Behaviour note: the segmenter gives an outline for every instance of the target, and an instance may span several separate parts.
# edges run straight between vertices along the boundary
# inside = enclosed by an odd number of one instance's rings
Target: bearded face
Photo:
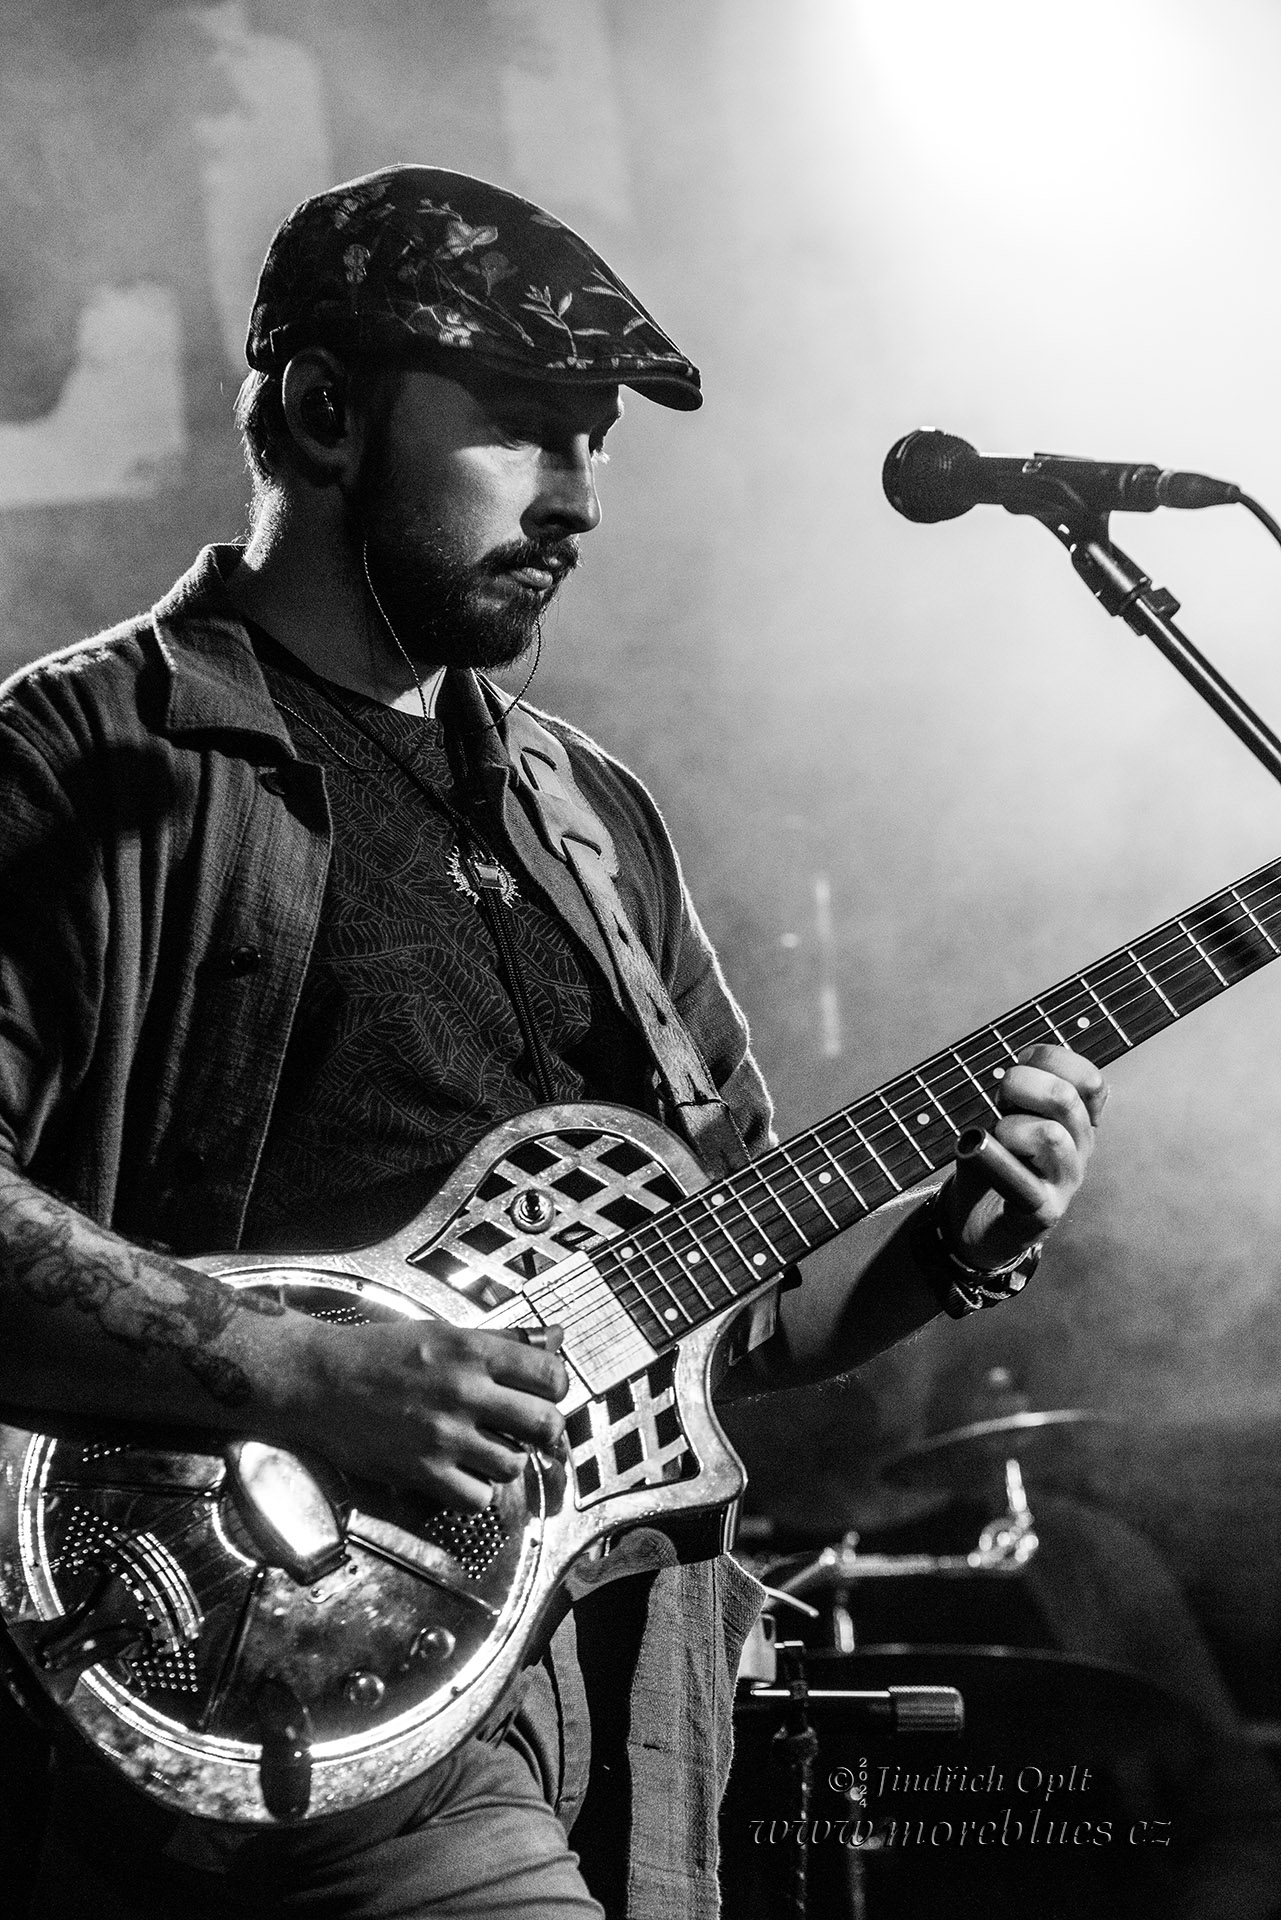
[[[447,665],[491,670],[512,664],[526,652],[538,633],[541,616],[578,558],[578,536],[599,520],[593,473],[602,440],[618,410],[615,389],[603,407],[599,390],[546,389],[525,381],[491,381],[478,387],[416,371],[401,378],[369,415],[360,467],[347,501],[348,538],[404,651],[420,670]]]

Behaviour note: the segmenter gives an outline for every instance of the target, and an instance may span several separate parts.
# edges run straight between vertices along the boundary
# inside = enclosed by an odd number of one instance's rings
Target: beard
[[[431,529],[403,514],[381,431],[373,431],[347,510],[348,530],[359,567],[366,568],[378,605],[404,652],[417,668],[456,667],[483,670],[508,667],[521,658],[539,635],[541,617],[563,579],[578,563],[578,544],[573,537],[512,541],[494,548],[475,561],[461,561]],[[524,567],[551,571],[553,587],[541,593],[510,577]]]

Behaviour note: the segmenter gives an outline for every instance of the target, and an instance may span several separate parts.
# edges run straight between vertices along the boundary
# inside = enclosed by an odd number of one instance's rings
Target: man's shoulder
[[[225,603],[221,573],[238,550],[210,547],[155,605],[92,636],[29,663],[0,684],[0,725],[20,732],[42,727],[53,742],[63,729],[78,742],[96,746],[117,737],[167,735],[176,744],[183,734],[227,730],[278,734],[275,717],[242,622]]]
[[[158,655],[152,612],[135,615],[100,632],[42,656],[20,667],[0,684],[0,722],[24,732],[34,724],[48,726],[60,720],[65,726],[93,713],[136,712],[138,683],[156,667]]]

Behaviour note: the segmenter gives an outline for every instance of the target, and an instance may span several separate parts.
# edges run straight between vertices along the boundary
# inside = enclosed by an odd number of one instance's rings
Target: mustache
[[[520,540],[507,543],[488,554],[483,564],[486,573],[496,574],[533,567],[551,572],[558,581],[574,570],[580,562],[579,542],[573,535],[550,541]]]

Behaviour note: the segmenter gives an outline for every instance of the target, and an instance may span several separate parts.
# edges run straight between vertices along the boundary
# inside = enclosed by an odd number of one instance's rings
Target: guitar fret
[[[722,1270],[710,1243],[710,1235],[704,1229],[699,1236],[702,1249],[719,1283],[725,1290],[729,1301],[737,1297],[734,1289]],[[709,1215],[711,1224],[716,1226],[716,1217],[709,1206],[706,1210]],[[721,1233],[721,1237],[724,1241],[728,1237]]]
[[[748,1255],[736,1247],[746,1271],[755,1277],[759,1277],[759,1269],[768,1263],[769,1256],[782,1265],[786,1265],[786,1260],[762,1226],[754,1211],[743,1195],[730,1188],[726,1192],[726,1198],[737,1207],[746,1220],[749,1230],[761,1240],[768,1251],[768,1257],[759,1253]],[[753,1177],[759,1177],[758,1169],[752,1168]],[[726,1227],[727,1237],[733,1238]]]
[[[653,1255],[647,1250],[641,1249],[640,1253],[651,1272],[658,1290],[666,1296],[671,1304],[669,1309],[664,1310],[662,1317],[667,1319],[671,1310],[681,1311],[681,1303],[672,1281],[664,1275]]]
[[[903,1185],[899,1182],[866,1136],[861,1127],[856,1127],[855,1132],[859,1143],[876,1163],[897,1194],[904,1191]]]
[[[716,1305],[704,1290],[694,1267],[702,1262],[703,1256],[702,1250],[696,1247],[688,1254],[677,1249],[662,1228],[661,1223],[656,1222],[647,1230],[659,1236],[667,1249],[669,1257],[679,1262],[680,1276],[688,1282],[709,1312],[713,1311]]]
[[[1183,917],[1183,925],[1208,960],[1211,953],[1215,956],[1212,963],[1216,978],[1223,984],[1231,984],[1277,955],[1278,948],[1256,917],[1250,913],[1233,889],[1229,894],[1190,912]]]
[[[742,1296],[745,1281],[752,1282],[758,1277],[758,1269],[749,1253],[741,1246],[725,1216],[730,1203],[742,1207],[738,1197],[719,1187],[715,1191],[720,1203],[716,1209],[701,1195],[705,1217],[710,1217],[711,1227],[700,1232],[700,1243],[721,1284],[725,1287],[729,1301]],[[731,1279],[726,1269],[732,1263],[739,1271],[739,1280]],[[717,1243],[717,1251],[713,1253],[711,1243],[714,1238]]]
[[[950,1057],[956,1060],[982,1099],[991,1109],[994,1114],[999,1114],[1000,1109],[974,1073],[958,1051],[953,1050]]]
[[[760,1177],[771,1200],[778,1208],[803,1244],[806,1251],[811,1249],[812,1244],[808,1236],[785,1202],[776,1191],[767,1174],[762,1171]]]
[[[801,1169],[799,1161],[795,1161],[796,1171],[810,1197],[834,1230],[840,1231],[840,1224],[836,1217],[826,1205],[816,1187],[809,1179]]]
[[[1081,983],[1094,1002],[1112,1026],[1127,1049],[1134,1044],[1124,1029],[1095,990],[1087,977],[1082,975]]]
[[[1236,887],[1228,890],[1275,954],[1281,954],[1281,950],[1264,925],[1250,907]]]
[[[741,1195],[738,1202],[748,1217],[754,1230],[762,1240],[772,1257],[779,1260],[785,1260],[786,1256],[766,1231],[752,1207]]]
[[[662,1339],[670,1338],[673,1327],[684,1319],[688,1328],[697,1324],[698,1317],[682,1307],[678,1297],[661,1273],[651,1253],[633,1236],[624,1242],[626,1252],[611,1245],[607,1250],[621,1264],[626,1259],[622,1286],[615,1289],[616,1296],[637,1321],[651,1345],[658,1345]],[[640,1262],[649,1270],[645,1276],[635,1270]],[[663,1304],[663,1294],[668,1304]]]
[[[885,1094],[880,1092],[877,1097],[900,1131],[912,1151],[929,1171],[934,1171],[934,1164],[923,1151]]]
[[[660,1310],[650,1290],[632,1276],[624,1276],[622,1283],[613,1287],[615,1298],[636,1322],[651,1346],[658,1346],[671,1337],[673,1327],[678,1326],[682,1316],[675,1304]],[[601,1335],[594,1341],[579,1334],[576,1344],[590,1361],[605,1357],[605,1350],[600,1346]],[[697,1322],[686,1315],[686,1332]]]
[[[815,1134],[815,1143],[831,1162],[837,1176],[853,1195],[858,1205],[866,1211],[872,1210],[855,1182],[842,1163],[826,1144]]]
[[[1182,917],[1178,917],[1175,923],[1186,936],[1200,957],[1223,986],[1230,984],[1226,977],[1207,953],[1201,943],[1186,925]]]
[[[1178,1012],[1174,1005],[1138,955],[1133,949],[1126,949],[1144,977],[1158,995],[1172,1015],[1177,1018]]]
[[[1065,1046],[1070,1045],[1069,1041],[1049,1014],[1040,1000],[1034,1000],[1031,1004],[1033,1005],[1056,1039]]]
[[[956,1133],[956,1129],[948,1112],[943,1106],[925,1079],[922,1072],[914,1069],[911,1077],[916,1080],[929,1102],[934,1106],[940,1117],[952,1133]]]
[[[713,1312],[737,1298],[739,1292],[726,1277],[709,1244],[710,1237],[707,1232],[697,1233],[685,1221],[678,1221],[675,1226],[689,1234],[692,1250],[698,1253],[697,1267],[705,1259],[725,1293],[725,1299],[717,1302],[708,1292],[687,1258],[659,1220],[646,1224],[635,1237],[624,1244],[638,1251],[652,1267],[655,1263],[652,1255],[645,1250],[644,1241],[656,1238],[662,1243],[665,1259],[676,1263],[680,1279],[707,1312]],[[727,1248],[742,1258],[731,1237],[721,1225],[717,1215],[712,1215],[715,1232],[722,1243],[722,1253]],[[672,1322],[671,1310],[667,1308],[660,1316],[670,1329]],[[691,1324],[704,1317],[704,1313],[696,1313]],[[665,1282],[666,1291],[673,1291],[671,1282]],[[744,1260],[744,1267],[750,1271],[748,1263]]]

